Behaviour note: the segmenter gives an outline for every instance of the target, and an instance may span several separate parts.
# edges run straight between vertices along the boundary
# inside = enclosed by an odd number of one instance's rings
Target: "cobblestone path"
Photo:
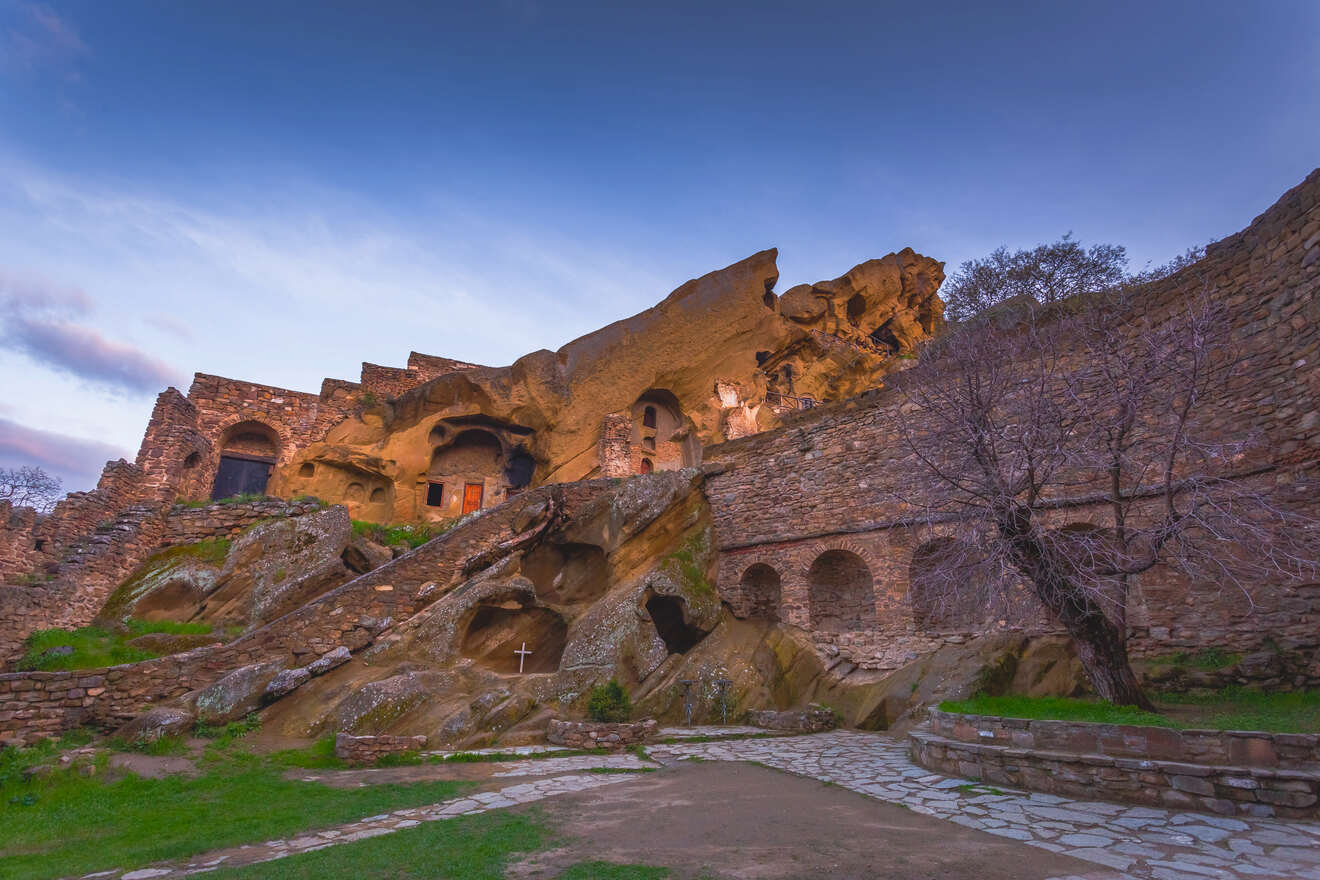
[[[1087,801],[1002,789],[929,772],[909,762],[904,741],[880,734],[840,731],[823,734],[649,746],[649,754],[660,764],[683,760],[750,761],[833,784],[925,814],[1094,863],[1098,871],[1076,876],[1080,880],[1182,880],[1262,878],[1273,880],[1320,880],[1320,824],[1260,819],[1248,820]],[[500,764],[495,778],[530,777],[529,781],[428,806],[399,810],[286,840],[275,840],[213,852],[182,863],[94,873],[86,877],[110,880],[162,880],[202,873],[223,866],[237,866],[272,860],[402,830],[426,822],[473,814],[627,781],[634,775],[623,771],[606,775],[581,771],[597,768],[639,771],[657,766],[628,754],[542,758]]]

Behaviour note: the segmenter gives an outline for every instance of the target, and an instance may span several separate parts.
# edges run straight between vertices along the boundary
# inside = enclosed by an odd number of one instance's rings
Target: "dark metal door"
[[[272,467],[271,463],[262,461],[228,456],[221,456],[212,494],[212,499],[221,499],[243,494],[264,494]]]

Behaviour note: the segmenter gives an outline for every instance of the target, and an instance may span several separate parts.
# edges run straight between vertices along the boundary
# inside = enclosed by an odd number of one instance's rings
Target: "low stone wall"
[[[990,783],[1074,797],[1123,801],[1175,809],[1261,817],[1320,818],[1320,764],[1314,763],[1317,736],[1252,732],[1178,731],[1149,727],[1012,719],[933,712],[930,729],[913,731],[909,736],[912,761],[927,769]]]
[[[837,726],[837,719],[833,710],[825,707],[813,705],[806,709],[799,711],[747,710],[747,722],[753,726],[767,729],[811,733],[831,730]]]
[[[286,501],[272,498],[248,503],[215,503],[200,507],[173,506],[167,515],[160,545],[165,546],[190,543],[215,538],[235,537],[255,523],[274,518],[294,517],[318,511],[323,507],[318,501]]]
[[[402,754],[419,751],[427,746],[426,736],[401,736],[391,735],[359,736],[343,733],[336,735],[334,754],[339,758],[352,763],[373,763],[385,755]]]
[[[1009,718],[952,713],[931,710],[930,729],[933,734],[957,741],[987,745],[1002,745],[1026,749],[1149,759],[1201,764],[1292,768],[1312,764],[1320,766],[1320,734],[1301,734],[1195,729],[1182,730],[1160,727]]]
[[[549,723],[546,738],[549,743],[575,748],[622,748],[633,744],[644,743],[656,733],[659,724],[652,718],[637,722],[609,723],[605,722],[575,721],[552,719]]]

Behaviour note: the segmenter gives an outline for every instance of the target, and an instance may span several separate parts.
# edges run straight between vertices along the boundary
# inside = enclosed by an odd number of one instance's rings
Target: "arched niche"
[[[808,592],[810,620],[813,628],[827,632],[844,632],[870,629],[875,623],[875,607],[873,578],[865,561],[855,553],[841,549],[831,549],[819,555],[808,570]]]
[[[754,563],[745,570],[740,579],[740,585],[744,601],[745,617],[749,619],[780,620],[780,609],[782,594],[781,578],[776,569],[765,563]]]
[[[638,397],[630,409],[631,430],[630,441],[634,473],[649,473],[653,471],[672,470],[700,463],[700,446],[676,396],[664,389],[651,389]]]

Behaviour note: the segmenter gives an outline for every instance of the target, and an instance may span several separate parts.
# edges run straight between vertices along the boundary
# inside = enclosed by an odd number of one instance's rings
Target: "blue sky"
[[[954,266],[1003,244],[1028,247],[1064,234],[1127,245],[1136,268],[1237,230],[1320,163],[1320,2],[1053,3],[561,4],[523,0],[469,4],[377,2],[0,2],[0,467],[35,462],[64,476],[67,489],[90,488],[106,457],[134,454],[156,391],[199,370],[315,392],[322,376],[356,379],[361,360],[402,365],[409,349],[500,365],[650,306],[682,282],[772,245],[780,249],[780,287],[837,276],[858,262],[909,246]]]

